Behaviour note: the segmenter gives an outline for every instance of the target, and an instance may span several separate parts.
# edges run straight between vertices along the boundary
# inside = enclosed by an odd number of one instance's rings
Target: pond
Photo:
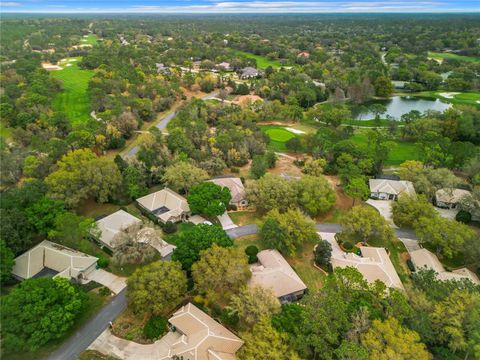
[[[424,99],[411,96],[394,96],[387,100],[377,100],[369,102],[363,107],[353,110],[354,118],[358,120],[370,120],[375,118],[375,114],[367,108],[373,104],[381,104],[385,105],[387,109],[386,113],[380,115],[381,118],[385,118],[389,115],[399,121],[402,115],[416,109],[422,113],[426,111],[431,110],[442,112],[451,107],[453,105],[443,102],[438,99]]]

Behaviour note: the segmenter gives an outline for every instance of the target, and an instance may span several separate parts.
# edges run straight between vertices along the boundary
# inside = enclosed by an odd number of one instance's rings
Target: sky
[[[169,0],[11,0],[0,0],[0,12],[23,13],[121,13],[125,14],[132,13],[169,13],[358,13],[381,12],[385,13],[396,12],[419,13],[432,12],[480,12],[480,0],[353,0],[349,1],[335,0],[324,0],[320,1],[308,0],[282,0],[278,1],[270,0],[181,0],[177,1]]]

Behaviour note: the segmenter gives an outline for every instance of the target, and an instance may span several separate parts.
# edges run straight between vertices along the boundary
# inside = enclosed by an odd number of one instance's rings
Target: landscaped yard
[[[431,58],[443,60],[444,59],[451,59],[461,61],[470,62],[474,62],[479,63],[480,61],[480,57],[466,56],[450,53],[429,52],[428,52],[428,56]]]
[[[91,350],[87,350],[83,352],[82,352],[78,358],[78,360],[117,360],[118,358],[112,356],[106,355],[104,355],[96,351]]]
[[[268,66],[272,66],[272,68],[279,68],[283,65],[277,60],[271,60],[263,56],[250,53],[238,50],[231,49],[237,55],[256,60],[257,68],[262,69],[264,69],[268,67]]]
[[[283,151],[287,150],[286,146],[286,142],[291,139],[295,137],[299,137],[299,135],[293,133],[281,126],[273,126],[270,125],[266,126],[261,126],[262,131],[264,131],[269,137],[271,141],[268,145],[268,148],[275,151]]]
[[[53,103],[55,110],[64,112],[73,125],[76,125],[89,120],[91,111],[89,99],[87,95],[88,82],[93,77],[94,73],[92,70],[86,70],[78,68],[78,62],[81,58],[79,56],[75,58],[67,58],[66,60],[58,64],[63,67],[63,70],[56,70],[51,72],[51,75],[63,82],[63,91],[56,96]]]
[[[257,219],[261,218],[260,217],[256,212],[250,211],[237,211],[235,212],[229,212],[229,215],[232,220],[236,225],[241,226],[251,224],[255,224]]]
[[[82,37],[81,41],[80,39],[81,44],[88,44],[93,45],[97,44],[97,36],[93,34],[90,34],[85,37]]]

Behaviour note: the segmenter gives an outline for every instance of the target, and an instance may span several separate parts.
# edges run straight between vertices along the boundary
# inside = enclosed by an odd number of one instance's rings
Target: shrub
[[[411,272],[415,272],[415,267],[412,261],[410,260],[412,259],[407,259],[407,265]]]
[[[100,256],[97,262],[98,267],[103,269],[104,268],[108,267],[109,263],[109,259],[105,257],[101,256]]]
[[[471,222],[472,218],[471,214],[468,212],[464,210],[460,210],[457,214],[455,219],[459,222],[461,222],[467,224]]]
[[[109,296],[111,293],[110,289],[107,287],[104,286],[99,289],[99,295],[104,296]]]
[[[230,170],[232,173],[239,173],[240,171],[241,170],[237,167],[231,167]]]
[[[348,250],[352,250],[354,246],[351,242],[347,241],[344,241],[342,244],[342,245],[344,248],[344,249]]]
[[[167,221],[163,226],[162,228],[165,233],[167,234],[171,234],[177,231],[177,225],[174,223],[170,221]]]
[[[322,267],[327,268],[330,263],[332,248],[331,244],[327,241],[326,240],[322,240],[315,248],[314,252],[314,256],[315,262],[318,266]]]
[[[228,327],[231,327],[235,329],[238,325],[239,321],[239,317],[237,313],[232,312],[226,309],[223,309],[220,315],[220,319],[222,323]]]
[[[259,250],[255,245],[249,245],[245,250],[245,252],[248,257],[248,263],[250,264],[254,263],[258,260],[257,257]]]
[[[167,327],[168,323],[166,319],[162,317],[158,316],[152,316],[147,322],[144,327],[143,329],[143,333],[146,338],[151,339],[156,339],[163,335],[167,330]]]

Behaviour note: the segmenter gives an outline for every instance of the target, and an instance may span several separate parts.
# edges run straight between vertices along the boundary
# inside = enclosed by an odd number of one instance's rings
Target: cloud
[[[23,6],[23,4],[16,2],[6,2],[0,1],[0,7],[18,7]]]

